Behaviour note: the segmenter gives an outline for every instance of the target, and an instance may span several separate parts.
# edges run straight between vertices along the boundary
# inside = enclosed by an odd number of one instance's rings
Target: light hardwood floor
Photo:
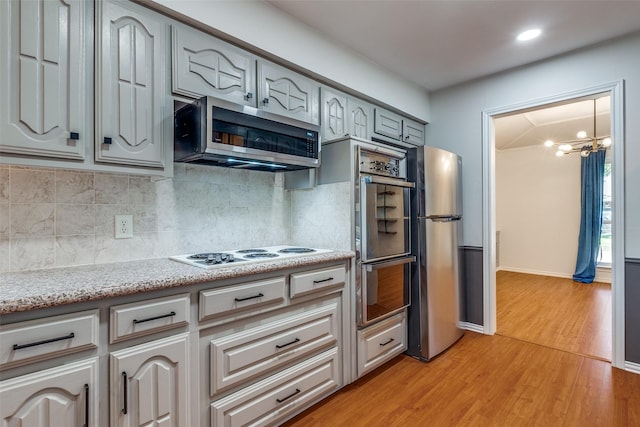
[[[346,387],[329,398],[288,422],[285,426],[323,427],[330,426],[433,426],[437,427],[464,426],[480,427],[489,426],[527,427],[532,426],[574,426],[579,427],[640,426],[640,376],[613,368],[607,362],[499,335],[487,336],[467,331],[461,340],[449,350],[427,364],[404,355],[400,356],[367,376]]]
[[[574,282],[570,279],[500,271],[496,274],[497,320],[497,330],[498,334],[584,355],[592,356],[607,361],[611,361],[612,338],[611,285],[603,283],[582,284]]]

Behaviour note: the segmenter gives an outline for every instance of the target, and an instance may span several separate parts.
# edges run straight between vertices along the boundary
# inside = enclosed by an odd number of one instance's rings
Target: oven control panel
[[[360,173],[373,174],[397,178],[406,178],[404,163],[405,159],[391,156],[386,154],[361,150],[360,153],[360,159],[359,169]]]

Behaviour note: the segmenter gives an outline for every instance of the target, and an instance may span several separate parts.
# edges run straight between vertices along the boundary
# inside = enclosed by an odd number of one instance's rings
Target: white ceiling
[[[440,0],[264,0],[300,21],[406,79],[431,91],[547,58],[622,35],[640,30],[640,0],[634,0]],[[537,26],[544,31],[538,39],[525,43],[515,41],[515,37],[521,30]]]
[[[495,137],[495,147],[500,150],[526,147],[530,146],[543,145],[544,141],[550,139],[557,143],[577,140],[576,133],[582,130],[587,132],[588,137],[592,137],[594,133],[594,101],[590,99],[510,115],[494,119]],[[610,95],[596,99],[596,133],[598,138],[610,136]]]

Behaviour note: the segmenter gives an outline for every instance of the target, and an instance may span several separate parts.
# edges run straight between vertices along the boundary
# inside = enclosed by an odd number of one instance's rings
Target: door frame
[[[496,228],[495,205],[496,201],[495,188],[495,131],[493,121],[494,117],[526,109],[541,107],[545,105],[608,92],[611,97],[611,137],[614,142],[611,147],[612,177],[612,305],[612,366],[624,369],[625,359],[625,324],[624,229],[624,80],[616,81],[543,98],[482,111],[483,191],[483,333],[493,335],[496,331]]]

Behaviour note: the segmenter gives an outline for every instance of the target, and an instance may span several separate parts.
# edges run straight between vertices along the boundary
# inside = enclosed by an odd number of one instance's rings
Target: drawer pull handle
[[[314,280],[313,283],[316,284],[325,282],[334,280],[334,278],[332,277],[328,277],[330,278],[319,280]]]
[[[263,297],[264,295],[263,293],[259,293],[259,294],[253,296],[242,298],[235,298],[236,303],[237,302],[240,302]]]
[[[64,336],[40,341],[26,344],[14,344],[13,346],[13,350],[17,350],[32,347],[64,340],[73,339],[75,336],[74,332]]]
[[[89,401],[89,385],[85,383],[84,387],[85,399],[85,422],[82,427],[89,427],[89,406],[90,408]]]
[[[378,344],[381,346],[385,346],[393,342],[394,340],[393,338],[389,338],[389,340],[383,343]]]
[[[300,342],[300,340],[301,339],[297,338],[292,341],[288,343],[280,345],[276,345],[276,348],[279,349],[283,348],[296,343]]]
[[[138,324],[147,322],[164,318],[171,317],[176,315],[176,311],[171,311],[170,313],[148,318],[137,320],[139,319],[133,319],[133,324]]]
[[[296,388],[294,392],[287,396],[281,399],[277,399],[275,400],[279,403],[281,403],[293,397],[301,392],[301,390],[297,388]]]
[[[122,413],[126,415],[128,412],[128,383],[126,370],[121,373],[122,380],[123,382],[123,407],[121,410]]]

